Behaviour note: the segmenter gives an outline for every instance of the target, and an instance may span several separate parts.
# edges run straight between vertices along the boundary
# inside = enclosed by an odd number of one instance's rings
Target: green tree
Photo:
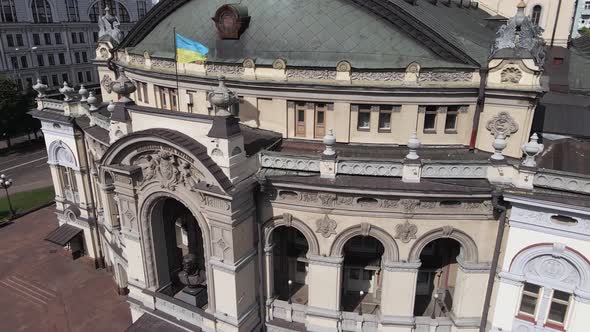
[[[27,112],[31,109],[33,105],[34,96],[30,89],[26,91],[20,91],[15,82],[5,76],[0,76],[0,139],[6,140],[7,146],[11,147],[11,137],[20,134],[29,133],[39,128],[38,121],[34,120]]]
[[[581,34],[579,35],[586,36],[590,36],[590,28],[586,27],[584,27],[580,29],[577,31]]]

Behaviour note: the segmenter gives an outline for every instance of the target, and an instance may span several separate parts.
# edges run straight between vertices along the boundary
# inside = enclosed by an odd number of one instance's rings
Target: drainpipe
[[[469,147],[470,151],[475,149],[476,141],[478,130],[480,115],[484,108],[485,102],[485,92],[488,74],[489,70],[486,65],[486,67],[480,69],[480,83],[477,102],[473,121],[471,137]]]
[[[495,210],[500,212],[500,216],[499,221],[496,239],[493,256],[490,269],[488,281],[480,325],[479,332],[485,332],[488,318],[495,277],[498,266],[499,257],[503,239],[506,222],[507,207],[501,196],[503,191],[496,191],[492,193],[492,203]]]
[[[266,307],[264,293],[264,271],[263,267],[264,261],[263,234],[262,223],[259,219],[259,207],[258,190],[255,190],[254,193],[255,217],[254,219],[257,225],[257,233],[258,261],[258,272],[259,278],[258,282],[259,296],[259,306],[261,321],[261,331],[266,332]],[[263,192],[263,188],[264,184],[261,184],[259,188],[261,189],[260,192]]]
[[[550,48],[553,48],[556,31],[558,23],[560,11],[561,11],[562,0],[559,0],[556,14],[555,21],[552,34]]]

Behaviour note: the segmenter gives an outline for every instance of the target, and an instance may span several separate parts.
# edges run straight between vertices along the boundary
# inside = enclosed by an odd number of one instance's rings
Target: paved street
[[[43,240],[46,235],[57,226],[53,206],[30,214],[17,220],[13,224],[0,228],[0,331],[54,331],[58,332],[73,331],[91,332],[96,331],[125,331],[131,321],[129,309],[124,297],[117,295],[111,274],[103,270],[95,270],[88,260],[83,258],[73,261],[64,255],[61,247]]]
[[[0,156],[0,173],[3,173],[14,180],[14,184],[10,189],[11,193],[26,191],[51,186],[53,185],[51,178],[49,167],[47,163],[47,153],[44,144],[38,144]],[[0,189],[0,198],[5,195],[4,191]]]

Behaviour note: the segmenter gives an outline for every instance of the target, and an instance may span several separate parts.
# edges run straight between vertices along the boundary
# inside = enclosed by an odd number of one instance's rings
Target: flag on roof
[[[176,34],[176,52],[177,62],[182,63],[187,63],[206,60],[209,50],[207,47],[196,41],[191,40],[180,35],[181,34]]]

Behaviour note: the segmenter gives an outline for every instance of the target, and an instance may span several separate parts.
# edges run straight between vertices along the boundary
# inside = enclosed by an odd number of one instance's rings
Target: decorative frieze
[[[226,211],[230,209],[230,204],[228,201],[212,196],[201,193],[199,193],[200,200],[202,204],[211,208],[219,210]]]
[[[314,172],[319,172],[320,169],[319,164],[319,160],[317,160],[287,156],[263,155],[261,161],[262,167],[275,168],[293,170],[307,171]]]
[[[479,164],[466,164],[462,165],[458,164],[428,164],[423,167],[421,176],[425,178],[487,178],[487,165]]]
[[[243,75],[244,71],[244,67],[242,66],[236,65],[214,64],[207,64],[206,69],[207,74],[210,75],[222,75],[235,76],[239,76]]]
[[[287,69],[286,73],[288,79],[292,79],[325,80],[336,80],[336,71],[328,70],[323,70],[301,69]]]
[[[419,76],[419,82],[468,82],[472,81],[473,77],[473,72],[421,72]]]
[[[338,164],[337,171],[339,174],[360,175],[367,175],[390,176],[390,177],[401,176],[402,166],[401,162],[398,163],[392,162],[387,163],[354,161],[339,161]]]
[[[134,55],[130,55],[129,58],[129,64],[139,65],[143,66],[145,64],[145,60],[144,56]]]
[[[157,69],[157,68],[166,69],[175,69],[175,62],[173,61],[166,60],[162,59],[152,58],[151,63],[152,68]]]
[[[359,72],[355,71],[351,73],[351,80],[356,81],[398,81],[400,82],[404,80],[405,76],[405,72],[395,72],[391,71],[379,72]]]
[[[560,174],[543,171],[535,174],[534,181],[534,186],[544,187],[553,189],[569,191],[583,193],[587,194],[590,193],[590,178],[576,175]]]

